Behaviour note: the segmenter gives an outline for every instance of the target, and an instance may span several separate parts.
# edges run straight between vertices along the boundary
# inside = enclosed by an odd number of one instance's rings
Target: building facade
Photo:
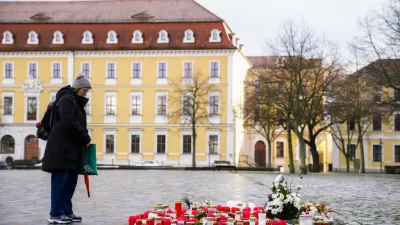
[[[192,0],[162,0],[156,1],[93,1],[55,2],[0,2],[0,32],[2,36],[0,46],[1,95],[2,116],[0,161],[9,156],[18,159],[43,158],[46,142],[35,139],[35,124],[41,119],[48,105],[61,87],[72,83],[73,79],[81,72],[89,78],[93,88],[88,95],[89,101],[86,107],[89,132],[97,148],[98,163],[127,165],[145,160],[156,160],[165,165],[191,165],[193,146],[190,126],[171,120],[169,115],[173,109],[169,102],[177,85],[185,85],[184,80],[192,79],[196,73],[203,75],[216,90],[210,92],[206,109],[210,117],[206,123],[198,124],[197,129],[196,161],[198,165],[207,165],[216,160],[225,160],[238,163],[241,140],[242,122],[236,113],[243,87],[243,80],[250,66],[235,35],[224,21]],[[91,13],[83,12],[90,7]]]

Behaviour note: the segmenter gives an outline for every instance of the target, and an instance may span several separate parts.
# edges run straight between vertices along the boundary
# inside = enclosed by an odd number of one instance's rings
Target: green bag
[[[84,147],[82,150],[83,158],[83,171],[82,171],[78,174],[85,175],[98,175],[97,168],[96,150],[96,146],[95,144],[91,144],[88,148]]]

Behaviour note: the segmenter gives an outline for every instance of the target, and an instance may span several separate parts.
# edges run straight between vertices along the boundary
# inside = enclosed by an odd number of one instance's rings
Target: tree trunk
[[[301,166],[300,171],[301,169],[301,174],[307,174],[306,156],[306,150],[304,141],[303,136],[303,132],[296,132],[296,135],[299,141],[300,153]]]
[[[346,172],[349,173],[350,171],[350,158],[347,154],[346,159]]]
[[[291,131],[290,123],[288,123],[287,133],[288,137],[288,144],[289,160],[289,170],[291,174],[295,173],[294,163],[293,152],[292,142]]]
[[[319,163],[319,154],[316,147],[315,140],[310,140],[311,144],[310,150],[312,155],[313,163],[313,167],[312,172],[320,172]]]
[[[192,128],[193,144],[192,159],[192,166],[193,168],[196,167],[196,138],[197,136],[195,126],[195,122],[193,122],[192,124]]]
[[[271,150],[272,146],[270,139],[268,142],[267,140],[268,150],[268,168],[271,168],[272,166],[272,158],[271,160],[272,154],[272,148]]]
[[[362,130],[361,121],[357,121],[358,135],[358,144],[360,147],[360,152],[361,160],[360,158],[361,169],[361,173],[365,173],[365,169],[364,152],[363,139]]]

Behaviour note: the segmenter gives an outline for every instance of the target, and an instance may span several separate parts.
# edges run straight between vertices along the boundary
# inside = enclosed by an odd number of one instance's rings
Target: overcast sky
[[[296,21],[300,21],[304,18],[315,30],[326,35],[329,39],[338,43],[342,54],[346,56],[347,52],[346,49],[348,42],[350,42],[354,36],[359,35],[361,31],[358,25],[358,20],[366,15],[369,11],[380,8],[388,0],[195,0],[199,3],[224,20],[240,39],[240,43],[244,45],[245,55],[250,56],[267,54],[264,47],[266,39],[274,39],[281,23],[285,19],[292,19]]]

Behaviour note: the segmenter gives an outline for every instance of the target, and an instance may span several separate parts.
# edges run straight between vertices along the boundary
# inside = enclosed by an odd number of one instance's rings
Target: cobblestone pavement
[[[73,200],[75,213],[83,217],[82,225],[96,225],[100,224],[113,225],[127,224],[129,216],[143,212],[158,203],[170,204],[186,195],[194,202],[200,203],[209,198],[215,203],[224,203],[228,200],[235,200],[255,203],[262,206],[270,192],[269,188],[277,174],[258,172],[242,172],[232,173],[228,172],[196,171],[138,170],[99,170],[99,177],[91,177],[91,198],[88,198],[82,177],[78,180],[78,185]],[[383,175],[371,174],[361,175],[332,173],[330,174],[310,174],[301,178],[297,175],[292,176],[292,186],[302,185],[301,195],[304,202],[320,202],[327,203],[328,207],[337,211],[337,218],[344,220],[351,224],[372,224],[376,225],[393,224],[400,224],[400,208],[399,175]],[[50,202],[50,174],[37,170],[0,170],[0,225],[26,225],[47,224]]]

